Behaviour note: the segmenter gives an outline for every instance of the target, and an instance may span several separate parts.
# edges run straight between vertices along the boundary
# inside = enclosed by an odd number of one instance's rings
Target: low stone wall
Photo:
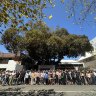
[[[37,90],[39,91],[35,90],[25,91],[20,91],[20,88],[14,88],[16,89],[10,88],[3,90],[0,91],[0,96],[65,96],[63,92],[56,92],[52,89],[48,90]]]

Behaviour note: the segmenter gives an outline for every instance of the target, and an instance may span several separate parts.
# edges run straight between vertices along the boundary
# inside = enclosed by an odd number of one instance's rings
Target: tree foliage
[[[60,37],[67,35],[69,35],[68,31],[66,29],[62,28],[57,28],[55,34]]]
[[[17,31],[17,29],[12,28],[8,28],[10,29],[6,30],[4,34],[2,35],[1,40],[2,43],[8,51],[14,53],[15,55],[19,55],[17,54],[22,51],[24,48],[24,40],[23,36],[20,35],[20,32]]]
[[[68,18],[73,18],[76,24],[81,24],[85,22],[89,23],[87,22],[92,23],[96,23],[96,0],[65,0],[66,2],[65,1],[66,10],[67,14],[68,12]]]
[[[89,41],[87,37],[85,36],[80,36],[72,34],[70,34],[70,35],[62,37],[63,38],[65,43],[64,42],[65,46],[64,48],[65,50],[65,55],[67,55],[69,57],[76,57],[81,55],[81,56],[85,55],[85,51],[86,52],[92,51],[92,46]]]
[[[10,26],[15,28],[16,27],[20,29],[20,28],[24,30],[24,29],[28,29],[27,28],[30,24],[27,23],[27,25],[24,21],[24,18],[29,19],[30,17],[30,21],[34,22],[38,20],[43,18],[44,17],[43,10],[45,8],[50,4],[50,5],[54,4],[52,2],[52,0],[0,0],[0,25],[2,28],[2,25],[10,25]],[[21,26],[18,26],[19,25]]]
[[[45,14],[43,13],[43,9],[47,8],[48,6],[52,5],[52,7],[56,7],[54,6],[56,1],[57,0],[0,0],[0,25],[2,28],[2,25],[10,25],[12,27],[16,28],[20,27],[18,28],[22,30],[27,30],[28,26],[30,26],[30,23],[28,23],[24,22],[24,18],[25,18],[31,19],[29,20],[32,21],[32,23],[42,19],[44,16],[45,18]],[[61,1],[63,4],[64,2],[64,7],[66,7],[66,10],[63,11],[66,11],[68,14],[68,18],[73,18],[75,21],[75,23],[80,24],[84,21],[94,22],[96,22],[96,0],[58,0],[59,3]],[[91,21],[89,21],[89,16],[91,16]],[[52,17],[51,15],[50,17]]]
[[[8,51],[9,50],[11,52],[15,52],[13,53],[17,54],[19,50],[20,52],[25,51],[29,54],[26,55],[31,58],[29,59],[32,60],[34,62],[38,62],[40,64],[49,64],[56,61],[56,59],[58,63],[64,56],[72,57],[76,57],[80,55],[84,55],[86,51],[87,52],[93,51],[92,50],[92,46],[89,41],[87,37],[82,35],[77,35],[68,33],[68,31],[66,29],[62,28],[57,29],[53,32],[50,32],[50,28],[47,27],[47,26],[40,24],[38,27],[38,21],[30,30],[22,33],[23,32],[18,32],[18,30],[11,28],[6,31],[5,32],[2,36],[2,42]]]

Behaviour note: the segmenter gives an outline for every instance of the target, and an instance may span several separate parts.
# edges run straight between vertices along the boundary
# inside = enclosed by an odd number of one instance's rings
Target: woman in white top
[[[27,71],[24,78],[25,78],[25,84],[29,84],[29,73]]]

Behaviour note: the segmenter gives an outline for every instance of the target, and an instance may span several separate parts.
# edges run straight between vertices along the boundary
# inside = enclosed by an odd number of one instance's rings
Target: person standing
[[[46,86],[47,84],[48,86],[48,79],[49,75],[48,77],[48,72],[45,72],[44,78]]]
[[[29,84],[33,85],[34,83],[34,78],[33,74],[34,75],[32,70],[30,75],[31,81],[31,83]]]
[[[71,70],[67,71],[69,70],[66,71],[67,77],[67,84],[71,84],[72,82]]]
[[[58,75],[58,82],[60,86],[61,84],[61,70],[59,70]]]
[[[85,82],[85,73],[83,72],[82,71],[80,75],[81,79],[81,84],[83,85],[87,84]]]
[[[36,73],[36,84],[39,85],[40,83],[40,72],[38,70]]]
[[[86,76],[87,84],[90,85],[92,80],[91,79],[91,75],[90,71],[87,71]]]
[[[71,72],[72,80],[72,84],[74,84],[75,86],[76,82],[76,75],[75,70],[72,70]]]
[[[81,80],[80,75],[80,71],[76,71],[76,81],[77,85],[81,85]]]
[[[25,75],[24,79],[25,77],[25,84],[29,84],[29,75],[28,71],[26,71]]]
[[[63,77],[64,75],[63,80],[63,84],[66,85],[67,83],[67,76],[66,71],[67,70],[63,71]]]
[[[96,71],[93,71],[92,76],[92,84],[95,85],[96,85]]]
[[[64,75],[65,75],[63,70],[62,69],[61,76],[61,85],[65,85],[65,80]]]
[[[2,73],[0,71],[0,86],[2,83],[2,78],[1,80]]]
[[[58,84],[59,79],[58,81],[58,75],[59,73],[57,69],[55,72],[55,84]]]
[[[41,81],[40,79],[41,84],[44,84],[44,80],[45,72],[43,71],[41,71]]]
[[[12,72],[10,72],[9,81],[9,85],[12,85],[13,83],[13,77]]]
[[[1,76],[2,80],[2,84],[3,86],[6,85],[6,75],[4,71],[2,74],[2,78]]]
[[[23,69],[20,73],[20,80],[21,84],[24,84],[24,80],[25,72]]]

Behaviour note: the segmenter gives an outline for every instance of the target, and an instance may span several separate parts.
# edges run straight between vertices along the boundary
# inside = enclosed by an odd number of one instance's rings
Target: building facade
[[[12,71],[17,70],[18,71],[22,70],[23,66],[22,67],[21,62],[17,61],[16,62],[15,54],[9,53],[4,53],[0,52],[0,70],[7,70]]]
[[[91,43],[93,47],[93,51],[91,52],[87,52],[86,51],[85,56],[79,57],[81,58],[77,61],[82,62],[84,62],[85,66],[86,67],[92,69],[96,69],[96,37],[94,38],[89,42]]]

